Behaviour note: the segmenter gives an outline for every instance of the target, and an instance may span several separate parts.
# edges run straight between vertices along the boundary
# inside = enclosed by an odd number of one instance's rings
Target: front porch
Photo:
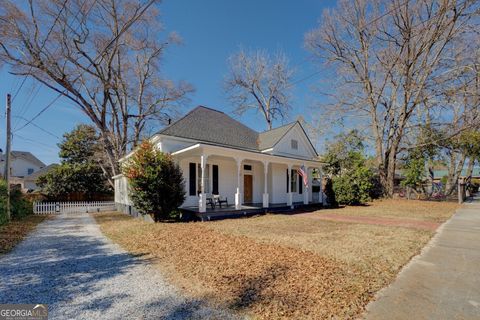
[[[202,144],[198,144],[178,151],[172,154],[184,173],[186,192],[186,199],[180,210],[189,213],[193,212],[202,218],[210,219],[214,216],[228,214],[243,215],[256,214],[281,208],[290,210],[301,204],[323,203],[323,196],[320,184],[321,178],[321,164],[317,161],[307,160],[261,153]],[[214,195],[228,201],[228,206],[212,208],[209,204]],[[301,168],[306,174],[306,180],[299,173]]]
[[[245,217],[269,213],[290,213],[300,209],[310,210],[322,207],[322,204],[310,202],[309,204],[305,204],[302,202],[294,202],[291,206],[286,203],[270,204],[268,208],[264,208],[262,203],[258,203],[246,205],[242,205],[241,209],[236,209],[235,205],[223,206],[222,208],[218,207],[212,208],[208,207],[205,212],[201,212],[198,206],[186,207],[180,208],[183,220],[196,220],[205,221],[218,220],[228,218],[236,218]]]

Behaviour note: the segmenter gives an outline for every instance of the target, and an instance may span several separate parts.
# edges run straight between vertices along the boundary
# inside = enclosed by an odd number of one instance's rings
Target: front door
[[[244,203],[252,203],[253,193],[253,176],[251,175],[244,175]]]

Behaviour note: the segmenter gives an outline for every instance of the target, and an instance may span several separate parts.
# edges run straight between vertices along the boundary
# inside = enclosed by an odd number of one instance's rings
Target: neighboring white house
[[[46,174],[50,171],[54,169],[59,165],[57,164],[51,164],[23,178],[23,184],[22,188],[28,191],[32,191],[39,190],[40,188],[37,184],[37,179],[41,176]]]
[[[208,211],[207,200],[213,193],[225,198],[240,211],[244,205],[264,207],[283,205],[293,207],[295,203],[307,204],[323,202],[322,191],[312,192],[312,183],[319,185],[322,163],[318,161],[318,156],[315,149],[302,126],[298,121],[264,132],[258,133],[220,111],[200,106],[151,137],[151,141],[163,152],[170,153],[183,171],[187,198],[181,207],[194,209],[201,213]],[[119,207],[130,212],[132,204],[128,197],[128,181],[122,174],[114,177],[115,183],[115,201]],[[296,170],[303,166],[308,174],[308,181],[306,187]],[[121,164],[131,156],[133,152],[120,160]],[[313,177],[314,170],[318,179]]]
[[[11,151],[11,158],[10,173],[11,177],[19,177],[21,178],[32,174],[44,168],[46,165],[31,153],[26,151]],[[0,163],[0,173],[3,177],[5,165],[5,154],[1,154]]]

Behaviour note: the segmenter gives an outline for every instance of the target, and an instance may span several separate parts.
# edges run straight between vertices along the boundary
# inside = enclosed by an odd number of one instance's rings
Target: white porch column
[[[309,198],[310,182],[311,178],[310,180],[309,168],[304,165],[306,164],[303,164],[305,171],[305,172],[307,176],[307,184],[303,193],[304,199],[303,198],[303,202],[306,206],[309,202]],[[302,182],[303,184],[303,181]]]
[[[269,203],[268,184],[268,169],[269,163],[270,162],[266,161],[264,163],[263,161],[264,169],[264,184],[263,203],[263,208],[267,208],[269,207]]]
[[[288,166],[288,181],[289,183],[287,185],[287,206],[289,206],[293,208],[293,196],[291,191],[292,177],[292,166],[290,163]]]
[[[206,212],[206,204],[205,183],[205,172],[208,155],[203,154],[200,156],[201,164],[200,162],[201,168],[201,181],[200,186],[201,190],[199,197],[199,212]]]
[[[239,158],[235,158],[237,166],[237,186],[235,196],[235,208],[236,210],[240,210],[242,207],[242,195],[240,189],[241,191],[241,166],[243,159]]]

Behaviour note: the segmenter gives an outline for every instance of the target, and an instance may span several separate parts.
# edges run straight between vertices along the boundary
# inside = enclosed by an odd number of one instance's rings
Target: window
[[[196,196],[201,193],[201,165],[197,163],[189,163],[189,196]],[[218,194],[219,182],[219,176],[218,165],[212,165],[212,187],[210,184],[210,165],[207,163],[205,173],[205,193],[210,193],[211,188],[213,194]]]
[[[189,195],[191,196],[195,196],[196,194],[196,164],[194,163],[189,163]]]
[[[297,192],[297,179],[298,175],[296,171],[294,170],[292,170],[291,173],[291,192]]]
[[[206,193],[210,193],[210,168],[209,164],[206,164],[205,169],[205,189],[203,192]],[[202,173],[201,164],[198,164],[197,167],[198,176],[197,177],[197,189],[198,193],[202,193],[201,187],[201,181]]]
[[[298,173],[297,177],[298,175],[298,193],[301,194],[303,193],[303,179]]]
[[[27,169],[28,175],[29,175],[33,173],[34,171],[34,169],[33,168],[29,168]]]
[[[212,174],[212,194],[219,194],[218,185],[218,173],[219,173],[218,169],[218,165],[213,165],[212,168],[213,169]]]
[[[294,139],[292,139],[291,142],[291,148],[295,150],[298,150],[298,141]]]
[[[244,165],[244,171],[252,171],[252,165]]]

